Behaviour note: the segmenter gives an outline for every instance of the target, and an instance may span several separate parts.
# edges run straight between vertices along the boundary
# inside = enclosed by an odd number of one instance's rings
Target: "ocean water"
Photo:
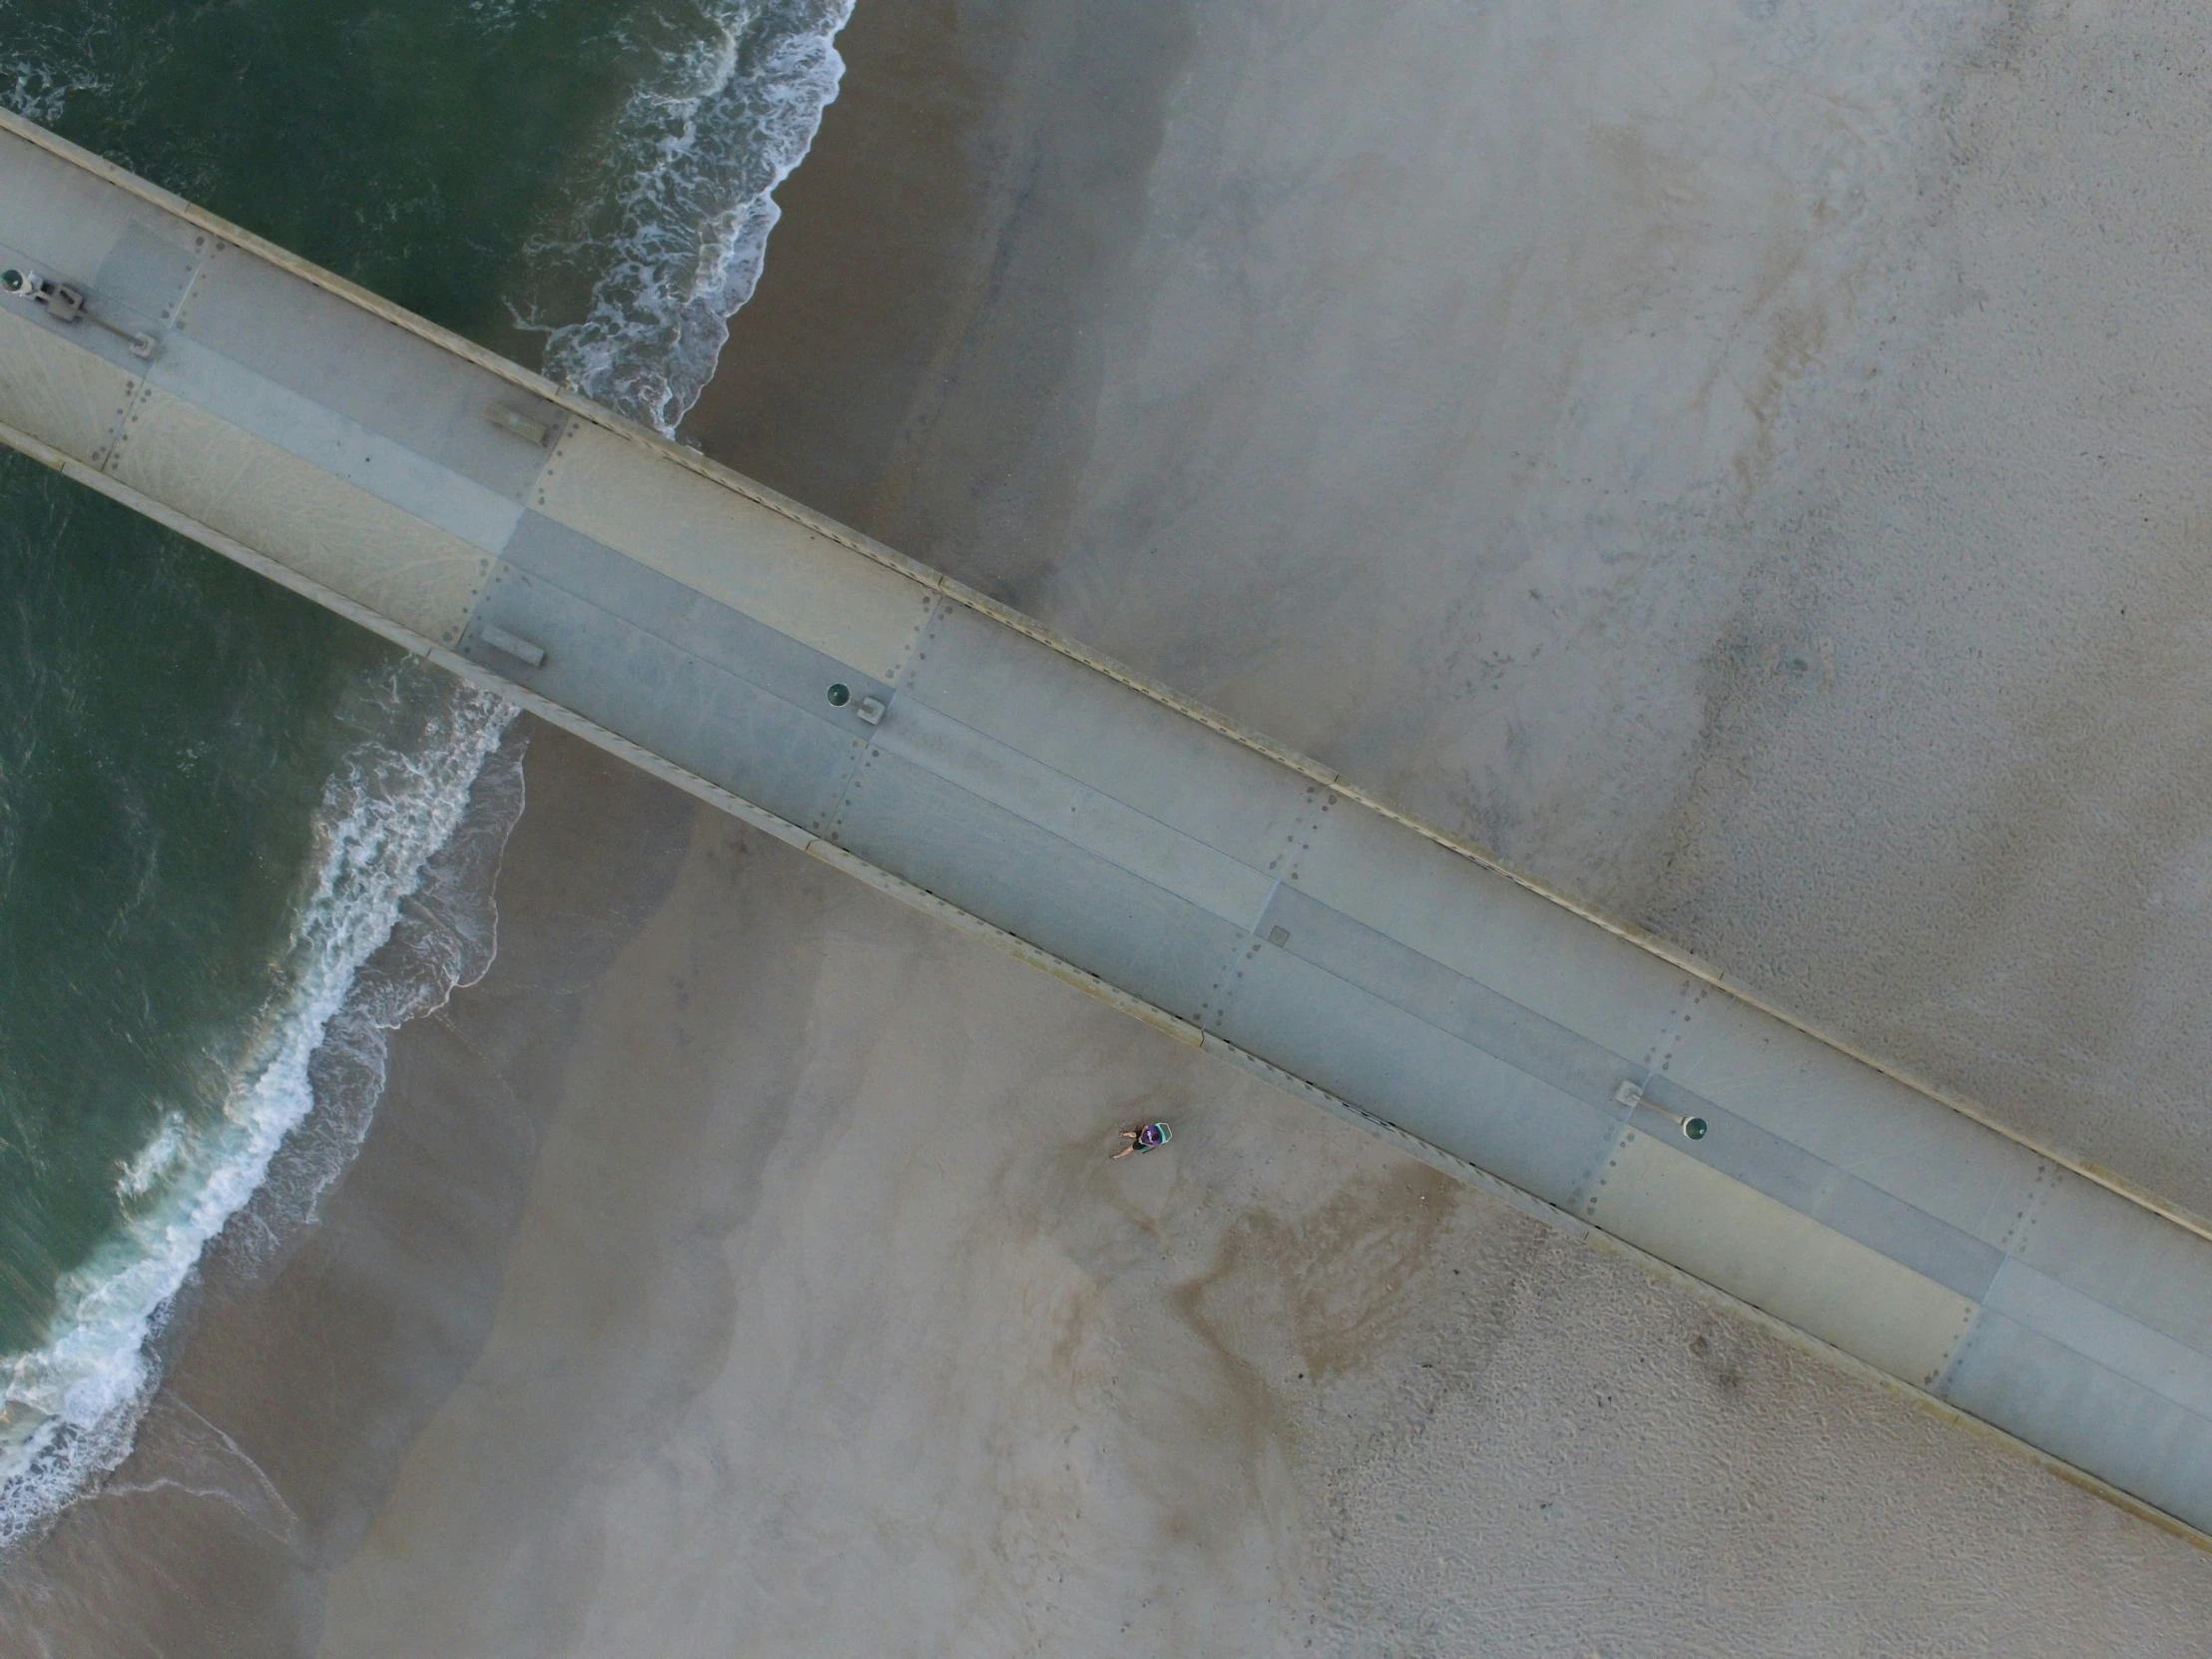
[[[213,1244],[248,1257],[295,1237],[367,1128],[383,1079],[384,1035],[486,970],[494,947],[489,882],[523,797],[510,709],[44,469],[0,454],[0,1548],[31,1535],[122,1458],[154,1385],[176,1296]],[[804,155],[841,70],[832,43],[850,0],[88,0],[69,9],[0,0],[0,101],[290,248],[668,431],[715,371],[728,316],[753,290],[776,210],[769,194]]]

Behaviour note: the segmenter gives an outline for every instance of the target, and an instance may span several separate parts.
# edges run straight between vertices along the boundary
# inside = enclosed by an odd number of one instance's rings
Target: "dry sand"
[[[507,1656],[1384,1655],[2169,1654],[2199,1639],[2212,1601],[2212,1563],[2186,1545],[1426,1169],[1369,1137],[703,810],[671,892],[585,1001],[483,1356],[414,1444],[384,1510],[330,1586],[322,1656]],[[1178,1127],[1165,1152],[1109,1163],[1116,1128],[1158,1114]]]
[[[865,0],[850,33],[855,77],[786,201],[766,279],[693,426],[710,449],[1266,731],[2016,1125],[2212,1215],[2212,651],[2205,650],[2212,543],[2212,141],[2202,7],[2179,3],[1695,0],[1048,5]]]
[[[1279,733],[1548,876],[1690,942],[2014,1114],[2183,1190],[2205,1169],[2151,1159],[2182,1118],[2122,1101],[2133,1074],[2107,1062],[2093,1096],[1989,1088],[1992,1031],[2029,1056],[2062,1047],[2025,976],[1980,975],[1988,1026],[1960,1025],[1939,996],[1991,925],[1988,880],[2069,948],[2087,935],[2088,898],[2057,876],[2116,816],[2084,805],[2022,865],[1929,851],[1973,834],[1972,792],[2050,759],[2016,718],[2024,674],[2067,696],[2044,585],[2104,579],[2046,511],[2065,473],[2016,307],[2035,262],[2109,243],[2090,179],[2128,179],[2135,225],[2177,216],[2186,158],[2131,153],[2122,99],[2080,143],[2046,146],[2047,201],[2006,183],[2031,132],[2081,118],[2070,62],[2123,26],[2074,13],[1906,8],[918,4],[873,0],[845,38],[852,67],[694,432],[716,453]],[[2185,1651],[2212,1610],[2212,1562],[2054,1480],[822,872],[703,817],[676,892],[601,987],[568,1077],[485,1359],[429,1428],[328,1601],[327,1659],[366,1654],[2041,1653]],[[2143,424],[2170,417],[2192,365],[2164,310],[2194,277],[2179,259],[2129,266],[2141,302],[2069,348],[2131,364]],[[1155,1111],[1182,1129],[1168,1155],[1107,1165],[1111,1130]],[[2086,1018],[2122,1006],[2128,986],[2078,971]],[[2186,96],[2149,65],[2129,84],[2168,111]],[[1958,369],[1976,327],[1993,358]]]
[[[1168,678],[2010,1115],[2212,1209],[2212,1146],[2189,1089],[2211,1041],[2182,1017],[2212,980],[2197,858],[2201,492],[2206,140],[2181,7],[1441,3],[1430,0],[864,0],[844,43],[851,65],[695,431],[714,453]],[[141,1455],[51,1541],[0,1627],[23,1652],[369,1655],[2041,1654],[2193,1652],[2212,1613],[2212,1560],[2031,1468],[656,788],[540,734],[491,976],[396,1044],[394,1092],[322,1229],[275,1278],[214,1288]],[[1167,1153],[1107,1164],[1114,1129],[1157,1113],[1179,1128]]]

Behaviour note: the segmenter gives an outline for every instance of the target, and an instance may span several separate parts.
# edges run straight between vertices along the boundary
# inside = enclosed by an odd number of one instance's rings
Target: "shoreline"
[[[257,1225],[251,1204],[211,1249],[172,1321],[174,1353],[127,1459],[99,1489],[66,1509],[46,1537],[15,1553],[0,1596],[0,1646],[65,1655],[231,1659],[311,1651],[322,1573],[351,1550],[420,1425],[465,1372],[484,1338],[550,1093],[574,1039],[566,1018],[673,873],[687,807],[613,760],[526,717],[528,804],[509,840],[495,887],[500,940],[489,972],[434,1013],[390,1033],[385,1088],[357,1154],[324,1196],[316,1222],[267,1265],[236,1235]]]
[[[1199,8],[1189,0],[993,0],[962,6],[956,27],[929,7],[862,3],[840,39],[848,73],[808,159],[779,192],[783,213],[755,298],[734,317],[719,371],[681,429],[715,459],[1018,608],[1035,608],[1034,576],[1071,496],[1102,368],[1090,321],[1135,248],[1149,169],[1195,41]]]
[[[677,888],[601,986],[546,1145],[486,1356],[425,1431],[362,1547],[331,1581],[323,1659],[364,1659],[387,1645],[470,1654],[747,1653],[1471,1651],[1494,1647],[1731,1653],[1941,1646],[1970,1626],[1997,1651],[2071,1653],[2122,1630],[2146,1653],[2182,1637],[2212,1587],[2204,1559],[2065,1485],[1699,1307],[1381,1146],[791,853],[702,815]],[[687,431],[719,459],[1110,649],[1163,603],[1245,652],[1283,613],[1223,618],[1189,548],[1149,553],[1113,579],[1157,589],[1129,606],[1084,561],[1131,561],[1098,524],[1098,499],[1182,481],[1110,428],[1117,370],[1160,299],[1144,247],[1206,187],[1192,149],[1221,141],[1238,52],[1326,102],[1325,62],[1196,14],[1019,0],[946,12],[864,3],[840,44],[852,68],[807,164],[789,181],[764,279]],[[1167,1154],[1108,1165],[1113,1130],[1154,1114],[1178,1124]],[[2002,1539],[2004,1554],[1960,1589],[1958,1539]],[[1260,678],[1240,711],[1279,731],[1287,693]],[[1202,654],[1162,675],[1204,693],[1223,683]],[[1433,99],[1440,74],[1386,54],[1382,67]],[[1356,701],[1373,688],[1328,665],[1317,688]]]
[[[499,891],[501,954],[485,981],[394,1036],[387,1100],[320,1227],[269,1285],[210,1289],[152,1434],[110,1492],[75,1511],[0,1620],[70,1619],[71,1653],[467,1656],[986,1653],[1508,1652],[2179,1651],[2212,1609],[2212,1561],[2047,1474],[1747,1329],[543,729]],[[1401,457],[1420,430],[1468,445],[1456,358],[1382,327],[1403,314],[1456,341],[1496,316],[1465,231],[1480,191],[1384,164],[1516,129],[1452,126],[1472,107],[1529,115],[1514,56],[1377,21],[1372,42],[1292,6],[1213,14],[1038,0],[933,8],[864,1],[844,42],[853,70],[784,201],[764,279],[688,432],[726,461],[1384,785],[1448,823],[1491,825],[1599,891],[1637,893],[1681,817],[1632,767],[1565,829],[1560,780],[1642,734],[1671,766],[1668,686],[1593,664],[1637,640],[1695,640],[1711,615],[1609,609],[1670,556],[1695,554],[1697,500],[1603,507],[1520,476],[1507,493],[1533,513],[1470,586],[1433,521],[1468,483],[1449,443]],[[1540,237],[1560,307],[1484,368],[1509,431],[1620,387],[1545,379],[1559,324],[1606,259]],[[1410,696],[1441,664],[1393,609],[1425,572],[1505,638],[1501,669],[1453,662],[1484,695]],[[1656,234],[1645,196],[1527,148],[1498,166],[1582,214]],[[1345,567],[1358,507],[1380,491],[1412,555]],[[1530,774],[1503,783],[1466,757],[1511,739],[1488,697],[1521,713]],[[1285,223],[1281,154],[1352,224]],[[1664,106],[1683,57],[1660,8],[1638,86]],[[1727,646],[1723,705],[1802,616]],[[1161,1155],[1109,1164],[1115,1130],[1153,1116],[1177,1126]],[[1379,321],[1333,369],[1291,336],[1339,340],[1354,300]],[[1647,510],[1679,534],[1659,552],[1604,538]],[[1729,260],[1763,248],[1757,214],[1724,226]],[[1561,450],[1587,459],[1627,435],[1579,428]],[[1301,486],[1256,498],[1243,468]],[[1711,755],[1762,753],[1739,727]],[[1346,413],[1324,367],[1369,399]],[[1785,387],[1759,429],[1788,431]]]

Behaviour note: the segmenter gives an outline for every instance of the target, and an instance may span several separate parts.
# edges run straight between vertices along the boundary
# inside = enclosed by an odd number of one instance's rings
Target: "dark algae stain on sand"
[[[0,452],[0,1547],[23,1537],[124,1452],[154,1377],[145,1347],[194,1262],[273,1168],[309,1184],[332,1177],[382,1083],[374,1061],[336,1123],[321,1042],[341,1024],[356,972],[395,927],[423,931],[423,869],[461,821],[507,712],[308,604],[18,457]],[[836,0],[95,0],[63,8],[0,0],[0,103],[458,331],[610,396],[642,386],[647,419],[688,406],[721,344],[720,312],[749,293],[773,209],[764,195],[800,157],[835,81]],[[423,952],[433,1003],[470,952],[447,942]],[[302,1133],[328,1145],[321,1166],[293,1155]],[[377,986],[402,1010],[422,997]]]

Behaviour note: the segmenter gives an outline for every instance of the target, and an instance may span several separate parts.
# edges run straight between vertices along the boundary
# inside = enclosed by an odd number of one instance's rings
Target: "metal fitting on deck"
[[[0,285],[43,306],[54,320],[65,324],[84,320],[124,341],[134,355],[150,359],[156,354],[157,342],[152,335],[124,329],[97,316],[88,309],[86,293],[74,284],[56,281],[37,273],[11,268],[0,272]]]
[[[1649,1100],[1642,1085],[1632,1079],[1623,1081],[1615,1091],[1614,1100],[1631,1111],[1642,1109],[1652,1111],[1668,1119],[1678,1127],[1686,1139],[1697,1141],[1704,1139],[1709,1132],[1710,1126],[1702,1116],[1684,1116],[1668,1111]]]

